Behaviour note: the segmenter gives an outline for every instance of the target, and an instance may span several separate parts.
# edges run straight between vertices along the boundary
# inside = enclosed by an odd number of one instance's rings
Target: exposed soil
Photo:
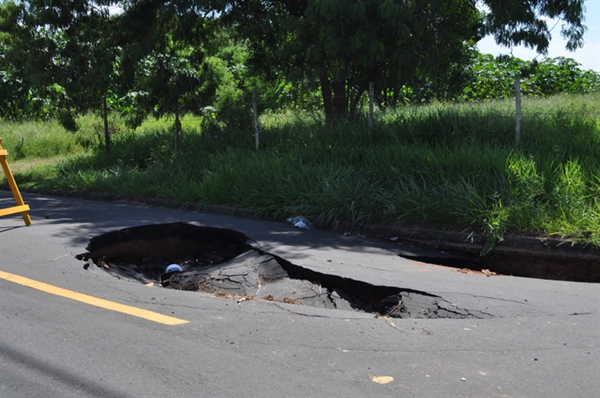
[[[464,233],[378,227],[371,227],[368,232],[373,236],[389,241],[391,237],[406,244],[412,244],[420,248],[435,250],[438,254],[430,256],[420,254],[412,255],[405,251],[401,256],[435,264],[480,271],[486,270],[497,274],[555,280],[600,283],[600,248],[590,245],[574,244],[563,240],[544,237],[538,237],[507,235],[502,242],[497,243],[491,251],[484,256],[481,255],[484,247],[484,238],[470,233]]]

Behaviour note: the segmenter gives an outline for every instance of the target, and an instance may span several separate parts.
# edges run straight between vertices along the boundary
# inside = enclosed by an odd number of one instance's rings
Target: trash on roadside
[[[295,227],[297,228],[308,229],[315,229],[311,222],[306,219],[305,217],[301,216],[295,216],[297,217],[292,217],[287,220],[289,222]]]
[[[165,273],[178,272],[183,272],[183,270],[181,266],[177,264],[171,264],[166,268]]]

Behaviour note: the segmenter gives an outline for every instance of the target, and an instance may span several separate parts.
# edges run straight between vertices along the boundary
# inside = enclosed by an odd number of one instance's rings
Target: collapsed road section
[[[244,234],[234,230],[200,226],[180,222],[131,227],[93,237],[87,247],[87,252],[76,256],[78,260],[86,261],[85,270],[91,265],[99,267],[120,278],[132,279],[146,284],[153,283],[166,288],[211,293],[218,297],[246,300],[252,299],[312,306],[331,309],[354,310],[398,318],[488,318],[489,314],[458,308],[441,297],[425,292],[390,286],[380,286],[336,275],[321,273],[292,263],[280,257],[265,252],[250,244],[251,240]]]

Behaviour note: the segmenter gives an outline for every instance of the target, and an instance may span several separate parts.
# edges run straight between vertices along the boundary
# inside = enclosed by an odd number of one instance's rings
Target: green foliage
[[[541,54],[546,54],[550,42],[552,29],[548,25],[548,20],[555,19],[560,19],[562,23],[561,34],[567,41],[566,48],[572,51],[583,46],[583,35],[586,29],[583,24],[584,16],[584,0],[565,0],[561,1],[551,0],[519,1],[493,0],[483,0],[482,2],[487,8],[485,19],[485,33],[493,34],[497,43],[507,47],[514,45],[524,45],[535,50]]]
[[[38,92],[30,79],[23,79],[19,72],[23,68],[24,50],[14,51],[19,45],[12,31],[8,28],[18,13],[18,6],[12,1],[1,1],[0,6],[0,118],[11,120],[21,120],[25,118],[40,118],[45,116],[48,103],[39,98]]]
[[[203,56],[202,41],[208,28],[201,16],[202,9],[200,4],[184,2],[166,3],[146,1],[123,4],[123,12],[115,16],[109,16],[109,2],[74,1],[49,7],[43,0],[9,3],[1,8],[0,30],[3,34],[2,65],[10,78],[22,81],[29,93],[49,100],[53,107],[52,114],[70,130],[76,130],[75,117],[90,111],[102,112],[104,116],[104,139],[108,150],[110,137],[107,117],[107,105],[123,106],[132,116],[132,125],[152,110],[159,114],[174,112],[178,116],[183,110],[178,105],[192,101],[185,96],[196,91],[199,85],[198,72]],[[11,93],[22,99],[24,93]],[[129,95],[132,91],[138,95]]]
[[[232,22],[247,39],[251,50],[249,62],[251,66],[280,81],[294,82],[318,82],[324,111],[328,121],[354,114],[370,81],[374,81],[381,90],[400,87],[418,77],[433,77],[445,73],[452,63],[462,63],[465,52],[464,42],[474,40],[480,25],[479,14],[473,2],[460,0],[440,2],[418,1],[408,3],[382,0],[347,1],[301,1],[297,2],[277,1],[232,1],[225,13],[226,19]]]
[[[180,1],[167,3],[145,2],[128,4],[119,18],[122,22],[131,21],[137,24],[143,21],[143,30],[150,34],[151,39],[140,37],[137,33],[126,30],[127,40],[140,38],[147,44],[143,50],[137,48],[134,54],[125,52],[124,59],[133,59],[135,72],[130,82],[135,94],[128,96],[126,113],[128,117],[128,124],[135,128],[143,121],[146,115],[151,114],[157,117],[167,114],[175,115],[174,127],[175,137],[175,151],[179,146],[180,116],[186,113],[199,113],[202,107],[210,104],[209,99],[215,95],[202,90],[207,66],[204,62],[205,54],[205,45],[211,33],[212,28],[201,14],[201,4]],[[208,93],[210,98],[205,98]]]
[[[233,128],[237,129],[252,126],[252,118],[251,95],[248,88],[243,86],[244,78],[242,64],[237,60],[217,57],[217,56],[207,58],[207,78],[205,82],[205,87],[212,89],[212,102],[202,107],[202,112],[204,116],[203,124],[205,129],[210,130],[222,130],[228,128]]]
[[[392,109],[399,105],[451,100],[474,100],[510,97],[513,88],[509,77],[516,71],[531,71],[523,80],[524,94],[542,96],[563,92],[587,93],[598,89],[598,73],[580,71],[574,61],[567,59],[544,60],[537,65],[514,59],[492,60],[473,51],[474,43],[485,33],[493,33],[501,44],[525,43],[544,53],[550,33],[545,18],[561,18],[565,23],[563,31],[571,49],[581,45],[582,0],[512,2],[485,0],[486,12],[480,12],[470,0],[434,1],[343,0],[301,1],[263,0],[207,2],[193,0],[121,2],[122,12],[111,16],[108,11],[112,1],[95,2],[80,0],[48,6],[45,0],[22,2],[2,0],[0,12],[0,118],[55,118],[74,131],[77,117],[90,111],[105,112],[105,107],[127,114],[131,127],[139,124],[149,115],[174,114],[176,135],[179,128],[179,117],[185,113],[206,114],[205,123],[209,128],[238,128],[249,121],[251,91],[257,90],[260,110],[323,110],[327,122],[347,116],[360,118],[369,82],[375,82],[375,100],[380,109]],[[107,119],[104,126],[107,147],[110,135]]]
[[[11,73],[5,70],[0,70],[0,118],[12,120],[17,120],[22,118],[25,116],[31,116],[36,115],[35,108],[31,102],[34,101],[28,101],[30,91],[28,85],[19,80],[12,77]]]
[[[8,152],[11,164],[14,160],[25,159],[29,160],[43,158],[52,158],[59,157],[64,158],[69,155],[82,152],[84,148],[78,140],[79,134],[68,133],[57,121],[22,121],[18,122],[5,120],[0,122],[0,129],[3,140],[2,145]]]
[[[580,65],[574,60],[569,58],[559,57],[540,62],[535,72],[531,77],[531,82],[524,82],[528,86],[534,86],[534,88],[527,88],[538,95],[547,96],[563,93],[583,94],[600,91],[600,74],[591,70],[584,71],[580,69]]]
[[[386,90],[376,91],[375,103],[382,110],[394,108],[399,105],[420,104],[443,101],[471,102],[484,100],[513,98],[515,94],[515,73],[521,73],[521,92],[524,97],[546,97],[562,93],[585,94],[600,91],[600,74],[591,70],[581,70],[579,64],[572,59],[563,57],[547,58],[541,61],[527,61],[511,57],[501,57],[495,58],[489,54],[482,54],[474,50],[470,52],[472,61],[458,73],[434,79],[416,80],[409,86],[404,86],[399,90]],[[323,107],[322,98],[318,92],[318,85],[307,80],[295,82],[282,80],[277,87],[262,85],[263,93],[261,100],[263,107],[271,111],[306,111],[317,112]]]
[[[600,159],[597,154],[600,143],[599,98],[597,94],[582,96],[565,95],[524,101],[523,134],[519,150],[514,149],[513,101],[433,105],[399,109],[381,116],[371,134],[359,123],[330,126],[312,118],[288,113],[264,115],[261,121],[261,150],[255,151],[253,134],[246,130],[228,129],[219,134],[201,133],[196,127],[199,119],[191,118],[183,124],[182,150],[172,154],[168,121],[149,120],[134,134],[124,131],[115,134],[113,152],[109,154],[93,149],[79,156],[67,159],[57,168],[42,175],[32,172],[18,173],[19,185],[44,189],[96,191],[126,196],[158,197],[201,207],[208,204],[219,204],[250,209],[276,220],[292,214],[303,214],[320,227],[363,226],[377,224],[464,230],[483,234],[484,254],[507,233],[557,235],[575,241],[600,244]]]
[[[496,59],[491,55],[478,53],[474,63],[468,68],[466,84],[462,94],[457,96],[457,100],[464,101],[511,98],[515,96],[515,73],[521,73],[521,91],[523,96],[550,96],[562,93],[584,94],[600,91],[600,74],[590,70],[586,71],[579,69],[579,64],[572,59],[561,57],[545,59],[541,62],[533,61],[525,61],[517,58],[507,57]]]

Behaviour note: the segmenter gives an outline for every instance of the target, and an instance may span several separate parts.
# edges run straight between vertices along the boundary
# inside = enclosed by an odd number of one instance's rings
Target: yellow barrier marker
[[[7,151],[2,148],[2,139],[0,136],[0,163],[2,167],[8,183],[17,204],[17,206],[1,209],[0,210],[0,216],[4,216],[19,213],[21,213],[24,221],[27,226],[31,225],[31,220],[28,211],[30,210],[28,205],[25,204],[17,186],[15,179],[6,160]]]
[[[24,277],[2,271],[0,271],[0,278],[14,283],[41,291],[70,299],[98,307],[122,313],[155,322],[171,326],[189,323],[189,321],[169,316],[131,306],[120,304],[92,296],[61,288]]]

